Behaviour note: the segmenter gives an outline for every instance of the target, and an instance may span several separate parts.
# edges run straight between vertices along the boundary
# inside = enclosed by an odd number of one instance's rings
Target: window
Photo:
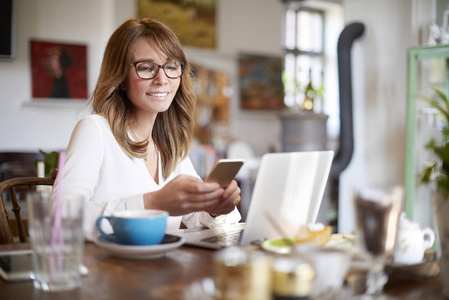
[[[323,84],[324,68],[324,15],[323,11],[314,9],[299,7],[291,7],[287,9],[285,19],[286,24],[285,31],[285,40],[284,44],[285,52],[285,68],[284,72],[285,96],[285,104],[289,107],[302,104],[305,98],[306,87],[311,81],[314,89],[317,92]],[[319,95],[315,94],[315,107],[322,111],[322,103],[317,102]]]
[[[344,26],[343,8],[338,1],[299,1],[291,0],[286,2],[283,49],[285,50],[285,65],[283,77],[285,90],[284,102],[289,107],[300,107],[305,99],[305,90],[311,79],[315,93],[313,111],[317,113],[325,113],[328,117],[327,126],[328,142],[331,148],[335,147],[339,133],[339,102],[338,79],[337,44],[339,36]]]

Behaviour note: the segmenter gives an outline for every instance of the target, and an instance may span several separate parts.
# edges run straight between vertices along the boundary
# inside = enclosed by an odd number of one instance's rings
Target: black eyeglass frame
[[[137,76],[141,79],[146,80],[148,80],[156,78],[158,74],[160,69],[162,69],[163,70],[165,75],[170,79],[176,79],[181,77],[184,73],[186,62],[182,60],[172,60],[165,63],[161,65],[162,64],[157,64],[156,62],[148,60],[141,60],[131,63],[131,65],[135,67],[134,68]],[[143,62],[150,63],[151,63],[157,66],[158,66],[158,68],[154,76],[155,77],[147,78],[143,78],[139,76],[137,69],[137,64],[141,63],[145,63]],[[177,62],[181,63],[181,73],[180,75],[176,77],[172,77],[168,75],[167,74],[164,68],[166,64]]]

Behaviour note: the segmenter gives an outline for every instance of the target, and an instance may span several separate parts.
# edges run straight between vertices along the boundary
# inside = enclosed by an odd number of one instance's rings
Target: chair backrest
[[[27,242],[28,232],[27,228],[21,216],[21,207],[19,203],[17,194],[19,190],[27,192],[36,190],[36,186],[46,185],[51,186],[53,185],[57,174],[57,170],[52,170],[50,177],[43,178],[37,177],[22,177],[9,179],[1,182],[0,183],[0,244],[10,244],[15,243],[14,238],[16,230],[21,244]],[[14,220],[9,220],[9,215],[7,209],[8,206],[12,206],[11,210],[14,214]]]

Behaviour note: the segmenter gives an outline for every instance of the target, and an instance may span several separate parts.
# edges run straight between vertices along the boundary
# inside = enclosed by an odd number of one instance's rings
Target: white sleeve
[[[65,164],[63,170],[59,170],[54,190],[62,188],[64,193],[77,194],[81,195],[87,201],[92,198],[96,184],[100,175],[100,170],[103,158],[103,149],[104,145],[101,131],[93,119],[85,118],[78,122],[73,131],[66,151]],[[58,177],[63,176],[61,181]]]
[[[79,200],[84,202],[84,216],[83,225],[84,233],[87,238],[92,238],[93,232],[92,223],[97,217],[103,213],[104,207],[90,201],[93,195],[95,187],[98,181],[100,167],[103,157],[103,145],[101,132],[94,120],[84,118],[78,122],[73,131],[66,151],[65,162],[63,169],[59,169],[53,190],[53,196],[58,195],[58,191],[62,189],[61,194],[66,195],[79,196]]]
[[[203,211],[201,212],[197,212],[185,215],[184,215],[182,220],[184,224],[187,228],[212,228],[222,226],[222,225],[238,223],[241,219],[241,216],[236,206],[233,211],[226,215],[221,215],[216,217],[212,217],[209,213]]]

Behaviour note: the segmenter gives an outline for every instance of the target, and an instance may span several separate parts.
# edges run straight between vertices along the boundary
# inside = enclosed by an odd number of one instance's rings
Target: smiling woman
[[[188,156],[193,132],[193,116],[196,100],[192,87],[190,65],[176,36],[167,26],[154,19],[129,19],[115,31],[107,44],[97,85],[92,96],[94,114],[86,117],[79,122],[74,130],[66,152],[65,169],[58,174],[64,184],[57,184],[54,189],[55,195],[63,188],[63,194],[82,194],[84,201],[84,226],[85,236],[90,239],[96,239],[95,221],[99,216],[122,210],[157,209],[169,212],[167,231],[177,230],[182,222],[189,228],[198,227],[213,227],[238,222],[241,216],[235,206],[240,202],[240,190],[234,180],[226,189],[215,183],[204,183],[197,174]],[[105,228],[106,233],[110,233],[110,228]]]

